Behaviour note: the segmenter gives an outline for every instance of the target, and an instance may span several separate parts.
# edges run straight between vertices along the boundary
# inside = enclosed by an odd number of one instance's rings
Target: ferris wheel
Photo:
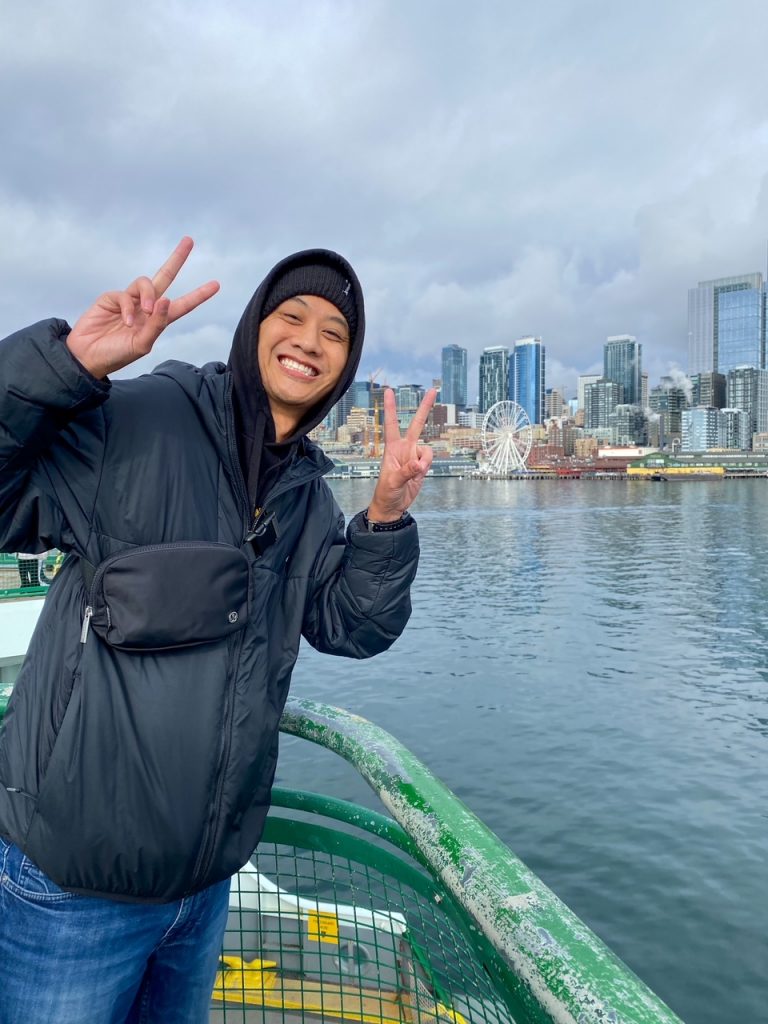
[[[525,470],[527,458],[532,446],[533,432],[528,415],[520,405],[511,401],[500,401],[492,406],[486,413],[482,426],[482,445],[487,458],[486,471],[491,474],[504,475]]]

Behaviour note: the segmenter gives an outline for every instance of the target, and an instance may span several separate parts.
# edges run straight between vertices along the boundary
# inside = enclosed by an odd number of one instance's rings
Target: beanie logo
[[[348,296],[350,291],[351,286],[351,282],[347,281],[346,280],[346,285],[342,293],[344,296]]]

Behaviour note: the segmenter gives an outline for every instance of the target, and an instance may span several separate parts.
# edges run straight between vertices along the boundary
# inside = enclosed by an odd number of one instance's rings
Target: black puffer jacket
[[[245,544],[250,561],[250,612],[247,626],[226,640],[168,651],[136,653],[111,648],[92,632],[80,643],[86,595],[78,557],[69,557],[51,587],[0,733],[0,834],[14,842],[59,885],[75,891],[137,901],[169,901],[233,874],[249,858],[262,833],[277,756],[277,731],[302,633],[317,650],[363,659],[387,648],[400,634],[410,614],[409,589],[417,567],[418,543],[415,524],[395,532],[369,533],[358,515],[344,534],[344,520],[322,476],[332,465],[317,447],[303,439],[294,444],[264,504],[277,517],[278,539],[260,556]],[[169,362],[150,375],[109,385],[86,374],[64,345],[68,327],[52,319],[15,334],[0,345],[0,548],[12,551],[58,547],[97,562],[118,551],[168,542],[212,540],[242,547],[250,518],[234,432],[232,373],[219,363],[197,368]]]

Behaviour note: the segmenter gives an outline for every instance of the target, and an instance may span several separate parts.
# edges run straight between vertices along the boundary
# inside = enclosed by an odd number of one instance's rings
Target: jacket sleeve
[[[88,519],[88,491],[96,485],[100,463],[100,440],[91,433],[78,438],[69,427],[72,422],[107,399],[110,383],[93,378],[72,356],[65,343],[70,329],[64,321],[51,318],[21,330],[0,342],[0,550],[42,551],[56,546],[66,550],[74,545],[79,528]]]
[[[315,587],[308,599],[302,632],[310,644],[320,652],[356,658],[367,658],[388,649],[403,631],[411,612],[410,589],[416,573],[419,555],[418,531],[415,522],[397,531],[373,533],[366,529],[361,512],[351,520],[345,536],[343,515],[334,503],[335,522],[318,567]]]

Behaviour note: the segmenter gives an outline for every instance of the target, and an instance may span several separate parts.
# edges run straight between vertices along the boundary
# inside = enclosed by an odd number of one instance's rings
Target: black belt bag
[[[223,543],[190,541],[138,547],[112,555],[96,566],[81,558],[81,565],[88,595],[80,642],[86,643],[89,628],[112,647],[137,651],[163,650],[221,641],[244,627],[248,618],[249,562],[244,550]]]

